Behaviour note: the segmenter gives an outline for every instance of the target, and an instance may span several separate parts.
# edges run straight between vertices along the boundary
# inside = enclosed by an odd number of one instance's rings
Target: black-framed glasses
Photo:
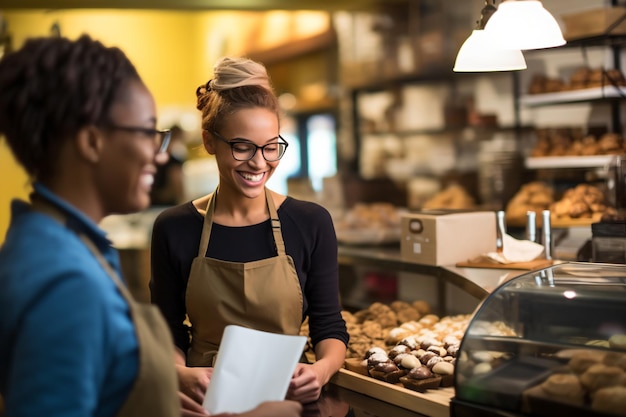
[[[272,162],[280,160],[283,157],[288,146],[288,142],[279,134],[277,138],[279,141],[266,144],[267,145],[259,146],[248,141],[237,138],[232,140],[228,140],[220,135],[216,132],[212,131],[213,135],[230,146],[233,158],[238,161],[246,161],[250,160],[255,156],[258,149],[261,149],[262,157],[268,162]]]
[[[104,127],[108,129],[119,130],[134,133],[139,133],[152,138],[154,142],[157,153],[161,153],[166,152],[170,142],[171,138],[171,130],[167,129],[165,130],[161,130],[149,128],[130,126],[107,125]]]

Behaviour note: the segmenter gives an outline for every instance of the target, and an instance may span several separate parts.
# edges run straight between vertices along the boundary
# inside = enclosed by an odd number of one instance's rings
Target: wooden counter
[[[405,388],[400,384],[393,384],[380,381],[368,376],[361,375],[355,372],[345,369],[340,369],[338,373],[331,379],[331,383],[336,385],[384,402],[397,406],[417,414],[432,417],[449,417],[449,406],[451,398],[454,396],[454,387],[433,389],[423,393],[410,390]]]

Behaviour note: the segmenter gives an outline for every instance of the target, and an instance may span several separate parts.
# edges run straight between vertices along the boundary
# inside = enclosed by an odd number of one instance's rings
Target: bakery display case
[[[626,295],[626,267],[610,264],[572,262],[559,264],[520,275],[506,282],[491,293],[478,308],[469,323],[457,355],[455,381],[455,395],[450,402],[450,416],[455,417],[484,416],[626,416]]]

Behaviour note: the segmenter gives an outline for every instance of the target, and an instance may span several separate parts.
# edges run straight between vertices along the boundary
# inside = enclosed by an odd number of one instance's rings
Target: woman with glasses
[[[152,95],[140,78],[134,66],[120,49],[107,47],[83,34],[77,41],[57,37],[29,39],[18,51],[6,54],[0,61],[0,130],[15,158],[32,180],[33,192],[29,202],[13,200],[11,221],[0,255],[0,393],[4,399],[5,416],[123,416],[206,416],[201,406],[179,392],[171,334],[157,308],[134,301],[121,278],[118,254],[98,224],[106,215],[131,213],[147,208],[150,202],[149,195],[157,165],[165,163],[169,132],[156,129],[156,106]],[[296,416],[301,406],[295,402],[265,403],[255,415]]]
[[[225,326],[232,324],[282,334],[297,335],[305,318],[309,319],[310,336],[316,355],[315,364],[298,364],[286,397],[305,403],[317,400],[322,387],[343,364],[348,336],[339,301],[338,281],[337,242],[331,218],[327,210],[315,203],[297,200],[271,191],[265,186],[288,148],[288,143],[280,134],[279,106],[264,65],[248,59],[226,57],[218,61],[214,69],[214,78],[197,89],[197,107],[202,113],[202,133],[205,150],[215,157],[219,172],[219,184],[214,193],[163,211],[153,227],[151,256],[152,278],[150,283],[152,302],[159,306],[172,330],[179,355],[177,364],[184,391],[200,402],[208,379],[206,369],[212,365]],[[250,346],[251,354],[264,346]]]

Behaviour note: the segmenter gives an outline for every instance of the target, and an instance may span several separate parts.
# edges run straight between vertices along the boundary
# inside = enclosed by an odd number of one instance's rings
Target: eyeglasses
[[[253,143],[239,139],[235,139],[230,141],[226,139],[214,131],[212,131],[213,135],[230,146],[233,158],[238,161],[246,161],[250,160],[255,156],[258,149],[261,149],[263,158],[268,162],[272,162],[280,160],[283,156],[288,146],[287,141],[280,135],[278,135],[279,142],[270,143],[263,146],[258,146]]]
[[[171,138],[171,130],[167,129],[163,130],[139,127],[128,126],[106,125],[105,128],[115,130],[119,130],[134,133],[139,133],[152,138],[154,142],[157,153],[162,153],[166,151],[169,145]]]

